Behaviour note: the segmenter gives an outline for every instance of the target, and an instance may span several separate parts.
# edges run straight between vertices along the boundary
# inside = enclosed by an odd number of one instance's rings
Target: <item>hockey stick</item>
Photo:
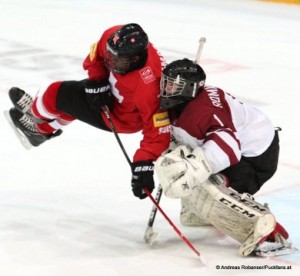
[[[144,188],[144,190],[147,195],[151,200],[156,207],[162,214],[169,223],[173,228],[174,230],[179,236],[200,258],[201,260],[200,253],[195,248],[192,244],[181,232],[174,224],[164,212],[159,205],[152,196],[148,189]],[[113,122],[111,118],[109,110],[107,106],[103,106],[102,109],[106,117],[109,122],[111,129],[115,136],[120,147],[126,158],[128,163],[131,167],[132,164],[124,147],[121,140],[120,139],[118,134],[115,129]]]
[[[147,189],[144,189],[149,198],[151,199],[153,203],[160,212],[173,228],[174,230],[187,245],[195,252],[198,257],[200,257],[200,253],[192,244],[180,231],[171,220],[165,213],[161,208],[157,202],[155,200],[151,194]]]
[[[153,231],[153,226],[155,219],[157,211],[157,208],[155,204],[154,204],[151,210],[146,230],[144,236],[144,240],[147,244],[152,245],[154,242],[158,234],[158,233]],[[197,51],[195,63],[196,63],[199,65],[203,47],[205,42],[206,42],[206,38],[205,37],[201,37],[199,40],[198,50]],[[158,204],[160,203],[160,199],[162,194],[162,188],[160,184],[159,184],[155,199]]]
[[[144,236],[144,240],[146,244],[152,245],[155,240],[158,233],[153,231],[153,226],[155,219],[157,211],[157,208],[155,204],[153,204],[149,218],[146,230]],[[156,201],[158,205],[159,204],[162,194],[162,188],[160,184],[159,184],[155,199],[155,203]]]
[[[157,233],[153,231],[153,226],[157,211],[157,208],[155,204],[154,204],[151,211],[146,230],[143,238],[146,243],[152,245],[157,235]],[[110,115],[109,108],[108,110],[107,106],[102,106],[102,110],[105,114],[105,115],[109,122],[111,129],[114,134],[119,145],[129,165],[131,166],[131,161],[116,131]],[[162,192],[162,188],[160,184],[159,185],[157,191],[157,193],[155,199],[157,203],[159,203],[161,198]]]
[[[205,42],[206,42],[206,38],[205,37],[201,37],[199,40],[199,44],[198,48],[195,62],[199,65],[200,64],[200,60],[202,52],[203,47]]]
[[[131,166],[131,161],[124,147],[116,130],[112,121],[108,107],[105,105],[106,106],[102,106],[101,108],[109,122],[112,132],[113,132],[120,147],[129,165]]]

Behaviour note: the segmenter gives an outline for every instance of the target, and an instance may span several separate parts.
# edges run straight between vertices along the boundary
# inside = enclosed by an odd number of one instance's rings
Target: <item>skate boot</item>
[[[19,139],[22,144],[26,149],[30,149],[32,146],[36,147],[48,140],[54,137],[59,136],[62,132],[62,130],[58,130],[52,134],[43,134],[38,131],[36,126],[36,122],[32,118],[31,116],[26,113],[24,114],[16,108],[12,108],[8,111],[5,111],[5,116],[10,125]]]
[[[294,253],[298,251],[298,249],[292,245],[292,243],[288,240],[289,236],[289,235],[283,226],[277,222],[276,223],[274,230],[268,235],[262,239],[261,239],[259,243],[256,247],[254,251],[254,254],[258,256],[264,257],[268,257],[284,255]]]
[[[12,87],[9,91],[9,95],[10,99],[14,106],[17,110],[24,114],[27,113],[31,115],[32,116],[30,109],[32,105],[33,101],[33,99],[29,94],[22,90],[16,87]]]

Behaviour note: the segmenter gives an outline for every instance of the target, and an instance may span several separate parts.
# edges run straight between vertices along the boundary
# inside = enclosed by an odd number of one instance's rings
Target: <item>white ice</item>
[[[135,22],[140,23],[148,33],[151,40],[168,61],[182,57],[194,58],[199,38],[205,36],[207,41],[202,54],[202,64],[207,73],[207,83],[218,86],[244,100],[256,105],[268,114],[275,126],[282,126],[280,163],[276,175],[262,187],[256,198],[261,202],[267,202],[279,221],[286,227],[295,246],[300,247],[300,145],[299,141],[300,89],[300,6],[257,1],[235,0],[163,0],[117,0],[111,1],[97,0],[0,0],[0,112],[11,107],[7,94],[10,86],[19,86],[34,95],[40,86],[59,80],[79,79],[87,77],[80,64],[88,52],[90,44],[97,40],[106,28],[116,24]],[[0,151],[1,156],[0,213],[0,276],[39,276],[158,275],[290,275],[299,275],[300,253],[275,258],[241,257],[237,254],[239,246],[236,242],[210,227],[194,228],[184,227],[179,224],[179,201],[162,197],[161,207],[185,235],[201,253],[207,265],[202,268],[195,253],[181,240],[163,217],[158,213],[153,229],[159,233],[156,242],[151,248],[142,241],[152,205],[150,199],[140,200],[132,196],[130,185],[130,169],[113,135],[103,132],[77,121],[65,128],[62,136],[29,151],[22,147],[2,115],[0,115],[1,136]],[[125,147],[131,157],[138,145],[142,134],[130,135],[120,135]],[[221,266],[240,266],[240,269],[227,269]],[[256,269],[246,268],[255,265],[262,266]]]

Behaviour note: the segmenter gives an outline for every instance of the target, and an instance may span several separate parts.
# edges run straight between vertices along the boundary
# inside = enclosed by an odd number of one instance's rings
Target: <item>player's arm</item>
[[[118,27],[116,26],[105,31],[99,40],[91,45],[90,47],[90,51],[86,58],[85,58],[83,62],[83,67],[85,71],[86,69],[90,80],[100,80],[107,79],[109,75],[109,73],[105,65],[104,58],[105,57],[106,45],[107,41],[110,36]]]
[[[168,112],[159,110],[159,102],[157,97],[150,88],[143,91],[138,90],[137,98],[135,99],[137,108],[139,109],[140,116],[143,122],[143,132],[142,130],[143,137],[140,143],[140,147],[136,152],[133,158],[132,169],[132,188],[134,195],[142,199],[146,197],[143,189],[147,188],[151,193],[154,188],[153,171],[153,162],[159,157],[161,153],[167,149],[170,141],[170,129]],[[157,89],[157,84],[151,88],[153,89]]]

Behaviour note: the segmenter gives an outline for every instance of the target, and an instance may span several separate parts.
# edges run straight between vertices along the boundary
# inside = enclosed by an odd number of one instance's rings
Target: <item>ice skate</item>
[[[276,222],[274,216],[271,214],[266,214],[258,218],[257,222],[255,224],[253,229],[241,246],[239,252],[241,256],[247,256],[251,254],[255,249],[259,243],[271,233],[275,228]]]
[[[33,99],[29,94],[22,90],[16,87],[12,87],[9,91],[9,97],[15,108],[19,111],[24,114],[27,113],[30,115],[32,115],[30,109],[32,105],[33,101]]]
[[[289,236],[286,230],[277,222],[274,230],[271,234],[266,237],[262,239],[255,249],[254,252],[255,255],[263,257],[269,257],[276,256],[285,255],[297,252],[298,250],[297,248],[293,246],[291,242],[288,240]]]
[[[243,257],[252,254],[263,257],[277,256],[282,255],[290,254],[294,252],[298,251],[288,240],[289,235],[283,227],[277,222],[275,222],[273,217],[269,215],[265,215],[258,220],[255,227],[254,231],[247,239],[240,248],[240,253]]]
[[[54,133],[49,135],[43,134],[38,131],[36,126],[36,122],[33,120],[31,116],[26,113],[24,114],[16,108],[12,108],[8,111],[5,111],[4,113],[7,120],[14,131],[16,135],[22,144],[26,149],[30,149],[32,146],[36,147],[48,140],[61,134],[63,132],[60,130],[58,130]]]

